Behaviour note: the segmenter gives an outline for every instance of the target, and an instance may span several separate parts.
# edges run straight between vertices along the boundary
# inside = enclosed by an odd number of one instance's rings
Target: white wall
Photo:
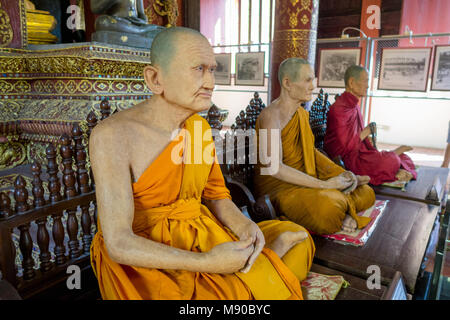
[[[445,148],[447,142],[447,136],[450,117],[450,100],[444,100],[408,99],[396,98],[373,98],[372,103],[370,121],[376,121],[378,130],[378,141],[386,143],[402,145],[403,144],[420,147],[439,148]]]
[[[397,92],[375,91],[376,95],[391,96],[399,97],[372,97],[370,120],[376,122],[378,127],[378,133],[377,140],[382,143],[444,149],[446,145],[450,115],[450,99],[450,93],[435,91],[423,93],[415,92]],[[253,97],[253,93],[257,91],[265,104],[268,104],[267,98],[268,82],[265,78],[265,86],[248,87],[244,86],[224,86],[216,85],[212,100],[219,108],[229,110],[229,115],[224,122],[224,126],[231,126],[239,112],[245,109]],[[340,94],[345,90],[342,88],[324,88],[325,93],[329,93],[329,102],[334,103],[334,94]],[[313,100],[321,88],[315,88]],[[401,95],[408,96],[402,98]]]
[[[229,86],[220,85],[216,85],[212,97],[212,101],[215,105],[221,109],[225,109],[229,111],[228,117],[222,124],[226,126],[230,126],[234,123],[236,118],[241,110],[245,110],[245,108],[249,105],[250,101],[254,96],[254,92],[258,92],[260,97],[263,102],[267,107],[267,84],[268,82],[266,77],[264,86],[237,86],[233,85]]]

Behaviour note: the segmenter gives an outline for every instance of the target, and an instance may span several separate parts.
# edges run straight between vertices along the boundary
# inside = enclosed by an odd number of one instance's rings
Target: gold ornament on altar
[[[1,3],[0,5],[0,47],[4,47],[8,46],[11,42],[13,38],[13,32],[12,28],[10,24],[10,19],[6,11],[4,11],[1,7]]]
[[[17,142],[10,142],[6,143],[0,143],[0,169],[6,169],[13,168],[18,165],[22,164],[26,157],[25,147],[21,144]]]
[[[48,11],[37,10],[32,2],[28,0],[25,0],[26,15],[28,38],[28,42],[31,44],[43,44],[56,43],[58,39],[56,36],[50,33],[56,26],[56,20]]]
[[[176,26],[176,21],[179,13],[178,11],[178,7],[177,0],[156,0],[153,4],[153,8],[156,13],[160,16],[162,17],[167,16],[168,22],[165,27],[171,27]]]

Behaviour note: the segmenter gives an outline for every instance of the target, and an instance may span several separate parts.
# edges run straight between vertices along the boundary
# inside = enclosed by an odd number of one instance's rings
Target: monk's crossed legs
[[[269,220],[258,223],[258,225],[263,233],[266,241],[266,247],[273,250],[296,276],[301,281],[305,280],[311,267],[315,251],[314,243],[311,237],[305,228],[293,222],[274,220]]]
[[[365,210],[372,206],[375,200],[375,195],[372,189],[366,185],[360,186],[348,196],[335,189],[318,189],[294,187],[283,191],[278,194],[274,202],[278,209],[291,220],[305,227],[306,229],[319,234],[331,234],[340,231],[343,226],[343,222],[350,209],[350,206],[354,206],[357,212]]]

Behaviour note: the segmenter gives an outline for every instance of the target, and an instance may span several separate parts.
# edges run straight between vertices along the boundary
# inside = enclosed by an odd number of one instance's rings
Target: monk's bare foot
[[[399,170],[396,175],[397,180],[401,181],[408,182],[413,178],[413,175],[409,172],[403,169],[399,169]]]
[[[358,186],[362,185],[367,184],[370,182],[370,177],[365,175],[366,176],[361,176],[357,175]]]
[[[398,155],[400,155],[404,153],[405,152],[407,152],[413,150],[413,148],[409,146],[407,146],[403,145],[399,147],[392,151]]]
[[[295,245],[303,241],[308,238],[308,234],[304,231],[300,231],[296,232],[286,231],[278,236],[272,243],[265,245],[272,250],[281,258]]]
[[[346,216],[344,219],[342,227],[342,231],[347,232],[354,232],[357,228],[357,223],[350,215],[346,215]]]

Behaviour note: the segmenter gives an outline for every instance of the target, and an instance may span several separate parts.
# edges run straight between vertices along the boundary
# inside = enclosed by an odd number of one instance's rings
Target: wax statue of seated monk
[[[154,94],[150,99],[106,119],[93,130],[89,144],[91,161],[96,184],[96,193],[98,208],[98,229],[91,247],[91,263],[98,280],[101,294],[104,299],[302,299],[300,281],[305,279],[311,266],[315,250],[314,243],[305,229],[291,222],[281,221],[264,221],[257,224],[245,217],[231,200],[218,164],[209,124],[196,113],[208,109],[211,103],[216,63],[212,47],[204,36],[191,29],[177,27],[164,30],[154,40],[151,50],[151,65],[144,68],[144,80]]]
[[[278,78],[281,88],[280,96],[261,112],[256,125],[260,160],[255,173],[254,183],[257,194],[269,194],[271,200],[279,213],[309,230],[321,234],[330,234],[342,230],[351,232],[358,228],[362,228],[369,223],[370,219],[358,216],[357,213],[368,208],[374,204],[375,198],[373,190],[367,185],[369,178],[365,176],[355,176],[352,172],[346,171],[329,159],[314,147],[314,137],[309,124],[309,113],[300,105],[312,99],[314,71],[306,60],[299,58],[289,58],[282,62],[279,69]],[[275,137],[272,133],[279,133]],[[262,129],[268,129],[265,133]]]
[[[93,0],[90,2],[92,12],[101,15],[96,19],[95,26],[95,31],[110,31],[124,33],[136,34],[145,37],[153,37],[155,32],[162,29],[162,27],[148,23],[148,19],[144,11],[143,0]]]
[[[407,181],[418,177],[412,160],[404,153],[413,149],[408,146],[402,146],[392,151],[378,151],[372,144],[369,138],[371,131],[369,126],[364,128],[358,100],[366,95],[368,87],[368,73],[363,67],[354,65],[347,69],[344,78],[346,89],[344,93],[340,96],[330,108],[327,118],[327,129],[324,141],[324,148],[331,158],[341,156],[346,168],[356,174],[369,176],[371,185],[377,185],[387,182],[392,182],[396,180]]]

